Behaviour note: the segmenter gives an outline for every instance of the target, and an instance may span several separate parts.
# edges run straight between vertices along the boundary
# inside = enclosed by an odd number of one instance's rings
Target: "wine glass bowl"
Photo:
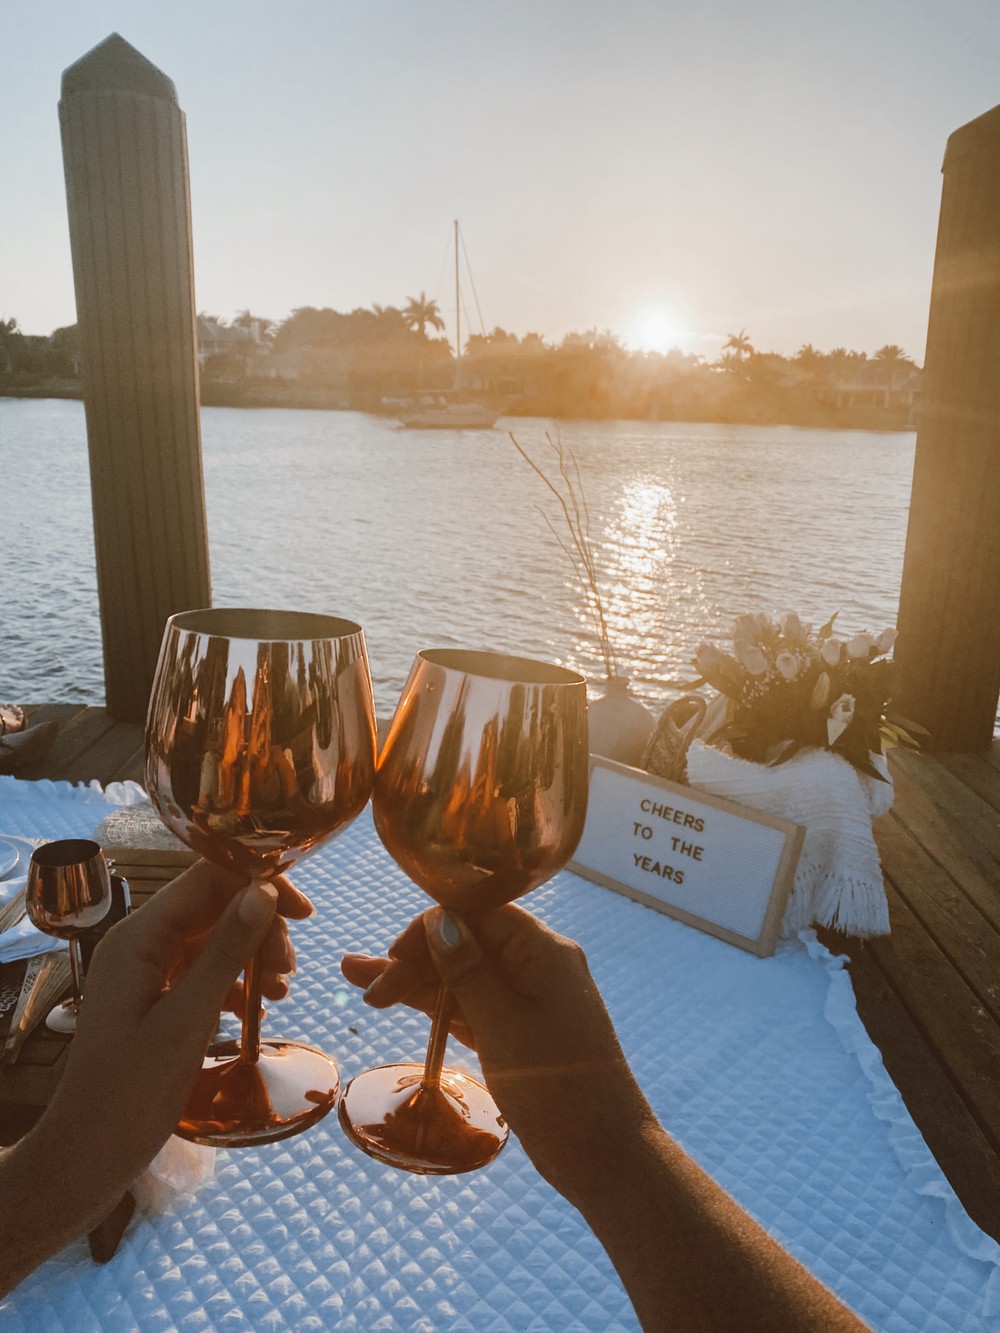
[[[79,936],[103,920],[111,906],[112,887],[109,869],[100,845],[88,839],[60,839],[43,845],[32,852],[25,893],[26,911],[33,924],[41,931],[69,942],[73,997],[53,1008],[45,1023],[53,1032],[74,1033],[82,999],[83,967],[79,949]]]
[[[588,785],[585,684],[578,674],[534,660],[488,653],[440,649],[419,653],[380,754],[373,795],[374,823],[383,844],[412,881],[449,910],[464,915],[493,908],[525,894],[547,880],[572,856],[583,830]]]
[[[577,673],[533,660],[491,653],[436,648],[418,653],[379,755],[373,794],[374,824],[387,850],[411,880],[449,911],[469,919],[525,894],[546,881],[570,859],[582,833],[586,814],[589,766],[585,682]],[[418,1173],[445,1174],[475,1169],[493,1159],[506,1142],[507,1129],[487,1090],[470,1076],[442,1068],[451,998],[443,991],[433,1023],[426,1064],[396,1064],[365,1072],[350,1082],[340,1103],[340,1122],[354,1143],[374,1158]]]
[[[147,720],[146,783],[152,800],[164,823],[188,845],[208,859],[255,878],[269,878],[286,871],[314,847],[351,822],[368,802],[374,772],[375,726],[370,677],[361,627],[351,621],[307,613],[220,608],[179,614],[168,620]]]
[[[185,843],[211,861],[258,880],[271,880],[348,825],[368,803],[374,775],[376,738],[374,706],[363,632],[355,622],[331,616],[293,611],[218,608],[180,613],[168,619],[150,701],[146,734],[146,786],[162,821]],[[245,1012],[241,1040],[213,1045],[177,1133],[216,1146],[245,1146],[287,1137],[313,1124],[333,1107],[340,1087],[336,1062],[310,1046],[260,1037],[260,969],[255,959],[247,968]]]

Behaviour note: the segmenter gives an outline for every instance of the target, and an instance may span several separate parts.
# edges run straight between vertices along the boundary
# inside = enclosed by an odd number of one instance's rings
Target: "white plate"
[[[18,848],[9,840],[5,838],[0,838],[0,880],[5,878],[19,865],[20,855]]]
[[[26,874],[31,855],[34,850],[48,840],[44,839],[31,839],[9,835],[0,835],[0,881],[10,878],[16,873],[21,875]]]

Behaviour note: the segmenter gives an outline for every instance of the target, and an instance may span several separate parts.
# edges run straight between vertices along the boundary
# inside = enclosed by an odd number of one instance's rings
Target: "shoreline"
[[[674,415],[630,416],[619,413],[555,412],[547,410],[543,402],[492,404],[502,416],[552,419],[556,421],[622,421],[765,426],[790,426],[804,429],[851,430],[892,433],[914,432],[918,427],[905,410],[862,407],[780,413],[748,410],[744,411],[690,413]],[[295,410],[354,411],[395,419],[395,413],[381,408],[367,396],[351,396],[340,391],[300,389],[297,393],[245,390],[238,386],[202,385],[200,406],[257,409],[282,408]],[[30,399],[84,400],[83,387],[78,384],[65,383],[60,385],[0,387],[0,398]]]

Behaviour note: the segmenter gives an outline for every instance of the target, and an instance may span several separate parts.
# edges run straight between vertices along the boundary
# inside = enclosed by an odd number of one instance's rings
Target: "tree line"
[[[888,343],[871,354],[839,347],[824,353],[807,342],[792,356],[758,350],[744,329],[729,334],[715,359],[673,349],[664,353],[629,350],[612,331],[593,328],[551,342],[535,332],[519,335],[499,327],[467,336],[462,349],[461,388],[505,412],[544,416],[864,425],[910,427],[919,390],[919,369],[900,346]],[[243,309],[230,321],[204,312],[197,317],[203,402],[346,406],[388,411],[399,397],[454,389],[457,365],[437,303],[422,292],[399,306],[374,305],[345,312],[305,305],[279,322]],[[46,338],[23,334],[14,319],[0,319],[0,390],[44,392],[47,387],[71,391],[81,375],[78,326],[60,328]]]

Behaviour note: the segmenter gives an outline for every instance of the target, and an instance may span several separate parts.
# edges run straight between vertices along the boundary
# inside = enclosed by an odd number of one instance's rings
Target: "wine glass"
[[[75,1033],[82,997],[84,970],[80,950],[80,935],[99,923],[107,914],[112,902],[112,884],[108,866],[99,843],[83,839],[60,839],[36,848],[30,859],[25,896],[27,914],[35,926],[43,932],[68,941],[71,970],[72,997],[52,1009],[46,1020],[46,1026],[57,1033]]]
[[[585,681],[572,671],[526,659],[483,652],[436,649],[417,654],[379,757],[373,795],[374,824],[388,851],[409,877],[448,911],[469,918],[514,899],[545,882],[571,857],[583,830],[589,785]],[[359,1074],[347,1086],[339,1108],[340,1123],[353,1142],[372,1157],[418,1174],[449,1174],[477,1169],[493,1159],[505,1144],[508,1130],[487,1088],[467,1075],[442,1067],[452,1003],[447,988],[441,988],[424,1063],[387,1065]]]
[[[373,696],[363,633],[356,623],[331,616],[291,611],[217,608],[179,613],[167,621],[149,706],[146,733],[146,784],[151,798],[166,826],[203,857],[263,882],[275,877],[350,823],[368,803],[374,772],[376,736]],[[336,1062],[313,1047],[282,1040],[261,1040],[261,967],[255,958],[245,971],[246,996],[241,1041],[216,1042],[209,1050],[193,1094],[175,1132],[193,1141],[218,1146],[247,1146],[289,1137],[321,1119],[334,1106],[340,1085]]]

